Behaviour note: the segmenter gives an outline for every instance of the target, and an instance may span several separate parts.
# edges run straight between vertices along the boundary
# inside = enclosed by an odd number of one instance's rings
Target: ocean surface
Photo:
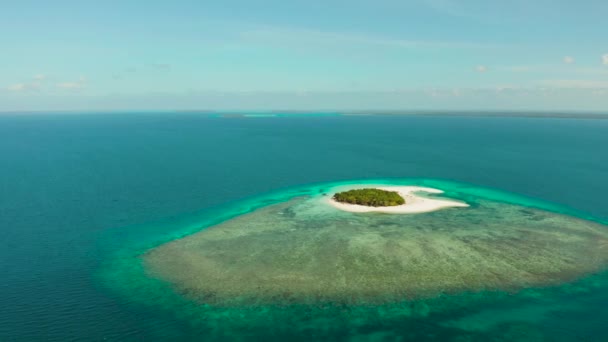
[[[409,310],[418,314],[387,324],[377,317],[367,322],[354,321],[363,317],[355,311],[344,313],[337,329],[333,321],[298,320],[307,327],[292,327],[285,308],[262,312],[247,308],[215,312],[207,321],[198,305],[170,292],[170,287],[154,286],[154,279],[143,280],[138,255],[144,250],[246,211],[277,194],[295,194],[316,184],[367,179],[439,179],[520,195],[532,202],[550,203],[563,212],[604,222],[608,219],[608,120],[594,119],[507,117],[352,115],[297,115],[230,117],[200,113],[95,113],[0,114],[0,289],[0,341],[175,341],[208,340],[225,336],[235,339],[298,340],[393,340],[402,337],[418,340],[488,341],[608,341],[608,278],[604,272],[558,288],[486,295],[482,299],[440,299],[434,304],[413,303]],[[277,330],[257,329],[256,322],[244,323],[247,317],[270,317]],[[434,315],[432,308],[443,305],[460,309]],[[399,318],[395,308],[384,308],[381,317]],[[306,308],[298,308],[299,317],[306,317]]]

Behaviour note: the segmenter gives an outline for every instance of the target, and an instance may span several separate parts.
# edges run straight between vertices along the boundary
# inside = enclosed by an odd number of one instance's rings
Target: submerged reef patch
[[[220,305],[341,303],[348,305],[389,303],[411,299],[429,298],[443,294],[484,291],[489,290],[517,291],[525,288],[556,285],[605,269],[608,264],[608,230],[602,224],[544,210],[482,198],[476,199],[476,205],[468,208],[450,208],[430,213],[411,215],[390,215],[374,213],[352,213],[335,209],[317,196],[304,196],[264,207],[147,251],[142,257],[147,274],[171,284],[180,293],[201,303]]]

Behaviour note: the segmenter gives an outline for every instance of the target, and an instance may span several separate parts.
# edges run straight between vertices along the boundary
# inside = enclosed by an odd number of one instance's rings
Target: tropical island
[[[395,191],[390,191],[372,188],[366,188],[364,189],[357,189],[336,193],[332,198],[338,202],[375,207],[383,207],[396,206],[405,204],[405,199]]]
[[[369,186],[363,187],[359,186],[343,188],[330,197],[325,197],[324,201],[335,208],[344,211],[359,213],[368,213],[372,212],[392,214],[412,214],[430,212],[448,208],[461,207],[468,207],[468,204],[455,200],[443,198],[433,198],[421,196],[420,193],[435,195],[443,193],[443,191],[432,188],[416,186]]]

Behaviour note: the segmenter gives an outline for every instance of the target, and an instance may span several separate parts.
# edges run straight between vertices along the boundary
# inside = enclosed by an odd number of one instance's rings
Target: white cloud
[[[78,90],[82,89],[86,87],[86,79],[85,77],[81,77],[78,81],[57,83],[57,85],[56,83],[57,88],[72,90]]]
[[[582,89],[604,89],[608,88],[608,81],[587,80],[573,79],[559,79],[557,80],[545,80],[538,83],[542,85],[559,88]]]
[[[570,68],[565,68],[558,65],[550,64],[542,65],[544,64],[524,66],[496,66],[491,69],[493,70],[522,73],[538,73],[558,75],[570,75],[575,78],[584,78],[588,76],[595,77],[608,75],[608,68],[599,66],[597,67],[575,67],[576,63],[576,59]]]
[[[42,81],[47,79],[47,76],[44,74],[37,74],[32,78],[37,81]]]
[[[575,61],[576,60],[572,57],[570,56],[566,56],[563,58],[563,62],[567,64],[573,64]]]
[[[14,91],[16,92],[26,90],[27,86],[27,85],[23,83],[18,83],[20,84],[14,84],[7,87],[6,89],[10,91]]]
[[[597,76],[608,76],[608,69],[600,67],[592,67],[590,68],[577,68],[573,70],[576,73],[582,75],[588,75],[596,77]]]
[[[6,86],[6,90],[13,92],[20,92],[33,90],[37,90],[41,87],[39,82],[33,82],[31,83],[21,83],[13,84],[7,87]]]
[[[522,90],[522,88],[514,85],[498,85],[500,86],[496,86],[495,91],[498,94],[505,94],[503,93],[512,94]]]
[[[604,65],[608,65],[608,52],[606,55],[605,53],[602,57],[602,62]]]
[[[484,73],[489,69],[486,66],[482,65],[478,65],[476,68],[476,71],[480,73]]]

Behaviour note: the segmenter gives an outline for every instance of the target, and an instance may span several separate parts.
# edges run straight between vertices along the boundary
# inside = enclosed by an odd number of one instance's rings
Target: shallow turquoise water
[[[116,255],[102,269],[100,280],[118,294],[151,310],[159,310],[188,323],[200,338],[237,340],[261,337],[272,340],[296,339],[339,340],[391,340],[403,338],[413,340],[473,340],[484,341],[489,339],[510,340],[571,340],[585,336],[597,338],[606,337],[601,317],[596,317],[595,323],[585,323],[590,331],[583,332],[562,327],[558,330],[550,324],[557,324],[561,317],[573,317],[581,311],[593,310],[594,306],[582,305],[581,298],[603,302],[608,299],[604,289],[608,284],[608,273],[602,272],[559,286],[529,288],[510,292],[498,291],[466,292],[399,301],[376,305],[368,304],[354,305],[322,301],[317,304],[251,304],[228,306],[201,303],[179,292],[170,284],[149,276],[139,257],[152,247],[187,235],[231,218],[274,204],[305,196],[317,197],[339,186],[351,184],[366,184],[415,185],[438,188],[446,191],[444,196],[466,201],[474,207],[481,201],[489,200],[593,219],[570,208],[510,193],[449,181],[429,179],[369,179],[337,183],[315,184],[266,194],[235,203],[215,212],[202,215],[196,221],[169,229],[166,233],[156,235],[154,240],[137,240]],[[314,206],[305,215],[324,216],[323,212],[309,212],[324,209]],[[600,315],[605,314],[603,307],[596,307]]]
[[[0,340],[14,341],[117,340],[191,340],[196,337],[252,336],[265,334],[264,324],[234,328],[268,315],[264,312],[216,312],[205,319],[197,305],[165,292],[162,284],[136,277],[140,269],[135,258],[142,250],[192,232],[203,226],[252,210],[267,193],[266,205],[283,199],[272,195],[314,188],[314,184],[362,179],[401,178],[447,179],[524,195],[528,205],[545,205],[568,214],[608,220],[608,209],[604,197],[608,190],[608,155],[603,150],[608,144],[608,122],[601,120],[431,117],[283,117],[228,119],[192,114],[137,114],[45,115],[0,116],[0,236],[5,245],[0,250],[3,289],[0,293]],[[539,340],[606,340],[608,315],[606,275],[601,274],[561,288],[528,290],[515,296],[504,293],[471,294],[403,307],[369,310],[369,316],[327,307],[328,317],[341,312],[339,324],[320,316],[311,322],[302,339],[326,337],[334,339],[406,336],[430,340],[468,339]],[[281,323],[285,330],[266,337],[284,338],[292,332],[279,309],[267,321]],[[353,317],[367,317],[364,331],[349,334]],[[440,306],[455,308],[448,314],[434,315],[429,308]],[[305,307],[286,313],[297,318],[311,314]],[[415,312],[407,321],[400,318],[403,311]]]

